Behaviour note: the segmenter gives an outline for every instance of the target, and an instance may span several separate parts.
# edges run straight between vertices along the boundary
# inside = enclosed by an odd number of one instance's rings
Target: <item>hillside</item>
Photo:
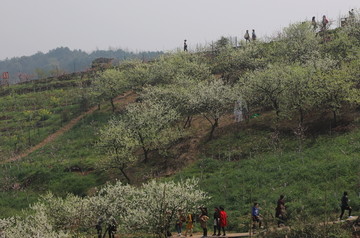
[[[93,61],[98,58],[109,58],[113,59],[114,66],[121,61],[132,59],[140,59],[146,61],[150,60],[162,54],[162,52],[129,52],[121,49],[115,50],[97,50],[90,53],[79,50],[71,50],[67,47],[59,47],[46,53],[39,52],[30,56],[16,57],[0,61],[0,72],[9,72],[9,79],[7,80],[2,79],[0,84],[5,84],[6,81],[11,84],[36,79],[40,79],[52,76],[57,76],[66,73],[80,72],[88,70],[91,66]]]
[[[118,225],[123,228],[128,224],[129,232],[155,233],[161,236],[166,230],[155,225],[152,231],[141,225],[152,224],[150,218],[173,225],[173,219],[151,217],[154,212],[146,213],[152,206],[145,206],[152,196],[164,194],[163,199],[154,199],[154,204],[164,209],[164,214],[176,214],[178,207],[164,207],[165,196],[169,196],[169,205],[183,194],[183,204],[190,203],[187,212],[197,212],[196,207],[202,205],[209,207],[224,205],[229,215],[229,231],[248,231],[250,208],[254,202],[260,202],[267,227],[275,226],[274,207],[280,194],[286,194],[288,223],[295,232],[289,237],[303,237],[314,234],[304,228],[310,223],[337,220],[339,209],[338,204],[343,192],[348,191],[354,213],[358,213],[360,204],[357,199],[360,183],[359,167],[360,139],[359,122],[360,36],[358,28],[341,28],[331,31],[314,31],[309,23],[298,23],[285,28],[279,37],[270,42],[252,42],[235,49],[225,44],[219,44],[215,52],[197,53],[178,52],[164,55],[151,62],[129,61],[121,63],[118,67],[84,76],[45,79],[1,88],[1,148],[0,213],[3,219],[0,224],[5,229],[17,229],[17,225],[6,219],[18,213],[31,220],[36,218],[20,211],[38,200],[39,196],[51,192],[31,213],[47,224],[54,220],[53,234],[66,232],[92,236],[95,231],[91,228],[98,216],[104,216],[107,222],[114,218],[123,222]],[[338,226],[325,228],[314,225],[313,232],[322,232],[325,238],[328,232],[346,237],[351,232]],[[152,188],[153,184],[141,185],[153,179],[167,184],[160,190]],[[167,194],[166,189],[174,188],[173,181],[183,185],[181,192]],[[187,183],[187,178],[198,178],[198,185],[196,189]],[[156,192],[135,191],[149,186]],[[76,217],[77,208],[89,219]],[[139,193],[144,195],[140,203],[135,199]],[[84,204],[81,208],[73,207],[73,202]],[[57,138],[46,141],[54,132]],[[107,198],[112,191],[118,189],[114,196]],[[113,204],[120,207],[109,211]],[[104,193],[99,192],[100,187],[107,189]],[[44,212],[56,209],[56,214]],[[94,208],[90,202],[101,204]],[[67,192],[79,197],[68,197]],[[65,199],[60,202],[53,196]],[[134,197],[128,201],[126,194]],[[199,202],[194,198],[198,192]],[[194,190],[187,192],[186,186]],[[143,219],[141,224],[135,219]]]

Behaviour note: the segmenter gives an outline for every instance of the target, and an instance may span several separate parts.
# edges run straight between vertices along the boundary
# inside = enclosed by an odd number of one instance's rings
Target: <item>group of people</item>
[[[285,195],[280,195],[279,199],[278,199],[276,208],[275,209],[275,216],[277,220],[277,223],[278,227],[283,226],[285,223],[286,217]],[[260,204],[256,202],[255,202],[252,208],[252,214],[251,212],[252,218],[252,225],[253,233],[257,233],[254,231],[258,228],[257,227],[260,229],[263,228],[262,223],[263,218],[260,214]]]
[[[206,207],[199,207],[200,213],[196,219],[196,216],[190,213],[185,217],[183,215],[181,210],[179,210],[178,215],[175,226],[178,236],[182,236],[182,227],[183,223],[186,223],[185,232],[184,234],[186,238],[187,235],[192,236],[195,222],[198,220],[203,231],[203,238],[207,237],[208,231],[208,222],[210,219],[208,211]],[[212,236],[221,236],[221,231],[223,236],[226,236],[227,214],[223,206],[219,206],[214,208],[213,219],[213,227],[214,231]]]
[[[208,231],[208,222],[210,219],[207,207],[199,207],[199,215],[195,215],[191,213],[189,213],[185,216],[180,208],[178,211],[176,219],[175,228],[178,236],[182,236],[182,230],[184,222],[185,224],[185,232],[184,234],[186,238],[187,235],[192,236],[195,222],[199,222],[201,227],[203,231],[203,238],[207,237]],[[213,232],[212,236],[221,236],[226,236],[226,228],[228,224],[228,217],[226,212],[223,206],[214,207],[213,220]],[[275,209],[275,215],[277,222],[278,227],[284,226],[287,218],[287,215],[285,203],[285,196],[281,194],[277,201],[277,205]],[[260,203],[255,202],[253,206],[251,211],[252,223],[252,229],[255,234],[257,228],[261,229],[263,228],[262,224],[263,218],[260,214]],[[341,211],[339,219],[342,220],[344,214],[347,209],[348,211],[349,218],[351,218],[352,209],[349,205],[348,193],[345,191],[342,196],[340,205]],[[107,228],[104,235],[108,233],[110,238],[114,236],[116,230],[117,222],[113,219],[110,224],[107,224]],[[103,220],[100,216],[96,225],[97,234],[98,233],[98,238],[103,237],[102,232],[102,228]],[[166,228],[167,232],[167,237],[172,236],[170,232]]]
[[[321,31],[325,31],[327,28],[327,24],[328,26],[329,21],[325,15],[323,15],[321,23]],[[316,30],[318,26],[318,23],[316,21],[315,16],[313,16],[312,19],[311,23],[313,27],[314,30]]]
[[[246,42],[250,42],[251,40],[254,41],[258,38],[257,37],[254,29],[252,29],[251,37],[250,38],[249,30],[246,30],[246,32],[244,36],[244,37],[246,41]],[[188,48],[187,41],[185,38],[183,45],[183,49],[186,53],[188,50]]]
[[[277,205],[275,211],[275,216],[277,220],[277,223],[278,227],[283,226],[287,218],[285,202],[285,197],[284,195],[280,195],[279,200],[278,198]],[[257,223],[259,228],[262,228],[262,219],[263,219],[260,213],[259,203],[254,203],[254,205],[252,209],[252,218],[253,224],[252,228],[255,230],[257,227]],[[341,213],[339,219],[341,221],[346,210],[348,210],[348,217],[351,218],[352,209],[349,205],[349,202],[348,193],[345,191],[342,196],[340,205],[341,211]]]
[[[244,36],[244,37],[246,41],[246,42],[250,42],[250,35],[248,30],[246,30],[246,32]],[[257,37],[254,29],[252,29],[252,31],[251,40],[255,41]]]

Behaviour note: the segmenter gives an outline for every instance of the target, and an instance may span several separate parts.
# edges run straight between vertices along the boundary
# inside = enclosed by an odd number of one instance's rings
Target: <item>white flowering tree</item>
[[[298,63],[305,64],[309,60],[315,58],[320,59],[320,38],[317,33],[313,30],[313,26],[308,22],[301,22],[299,23],[292,24],[287,27],[279,34],[278,38],[274,39],[276,48],[275,55],[276,61],[280,60],[284,63],[291,63],[289,64]]]
[[[161,149],[178,139],[181,135],[180,131],[174,128],[176,122],[179,118],[179,113],[168,105],[163,104],[151,101],[147,101],[142,103],[136,103],[130,104],[127,108],[126,114],[124,118],[127,128],[131,131],[132,135],[138,142],[143,151],[144,157],[144,161],[147,162],[149,158],[148,153],[152,150]]]
[[[135,187],[118,182],[112,185],[106,185],[95,196],[82,198],[73,195],[69,195],[65,198],[57,198],[51,194],[47,194],[38,202],[30,207],[29,213],[19,217],[13,217],[5,219],[0,219],[0,235],[9,238],[31,238],[35,237],[44,238],[87,237],[95,232],[95,225],[99,219],[103,220],[101,226],[113,224],[130,233],[135,233],[142,232],[155,234],[159,237],[166,237],[166,232],[170,225],[174,221],[174,217],[178,209],[182,209],[186,212],[192,212],[199,206],[204,204],[209,198],[207,194],[198,188],[198,180],[194,179],[177,182],[160,182],[152,181],[139,187]],[[103,229],[104,235],[107,229]]]
[[[161,56],[158,60],[153,63],[149,69],[148,74],[149,81],[151,85],[160,84],[170,84],[177,83],[177,79],[179,75],[187,76],[195,80],[207,80],[211,75],[210,67],[206,64],[204,59],[198,54],[190,54],[186,52],[176,52],[178,53],[169,54]]]
[[[198,189],[198,180],[194,179],[177,182],[171,182],[161,183],[154,181],[149,182],[138,189],[133,198],[136,202],[128,205],[131,212],[124,222],[130,227],[146,232],[156,234],[160,237],[166,237],[166,233],[169,229],[170,226],[176,217],[176,213],[180,209],[186,212],[194,212],[198,206],[203,205],[209,197],[206,193]]]
[[[180,116],[187,119],[186,120],[184,127],[191,125],[191,120],[192,116],[196,113],[195,107],[190,99],[194,90],[190,90],[195,87],[199,81],[194,80],[186,76],[182,75],[177,77],[177,83],[175,84],[164,85],[150,86],[144,88],[141,94],[141,98],[145,101],[149,101],[150,100],[159,103],[167,105],[179,112]]]
[[[277,116],[279,117],[280,113],[283,109],[284,98],[284,94],[286,83],[289,79],[289,74],[283,70],[285,66],[281,65],[273,65],[275,66],[270,66],[266,69],[262,70],[258,70],[248,74],[246,77],[242,79],[242,84],[243,90],[247,91],[246,95],[253,98],[248,101],[255,101],[259,104],[263,106],[271,106],[275,111]]]
[[[123,72],[115,69],[109,69],[103,72],[93,80],[91,86],[92,90],[92,94],[98,99],[99,103],[103,100],[109,100],[111,104],[112,108],[113,113],[116,110],[114,102],[115,97],[124,92],[129,87],[128,84],[129,84]]]
[[[126,124],[123,120],[114,118],[108,122],[106,126],[100,130],[99,137],[100,138],[97,144],[100,147],[105,151],[106,155],[104,159],[100,163],[100,167],[107,169],[116,169],[120,170],[123,175],[126,179],[129,184],[131,182],[130,178],[126,172],[125,169],[134,162],[135,162],[137,158],[134,154],[134,149],[139,145],[138,141]]]
[[[202,115],[211,125],[211,129],[209,137],[209,140],[211,140],[213,136],[214,131],[218,126],[220,118],[228,112],[233,109],[233,104],[236,100],[234,95],[234,91],[230,85],[226,84],[220,79],[212,79],[214,80],[200,82],[192,89],[191,93],[190,104],[194,106],[196,111]]]

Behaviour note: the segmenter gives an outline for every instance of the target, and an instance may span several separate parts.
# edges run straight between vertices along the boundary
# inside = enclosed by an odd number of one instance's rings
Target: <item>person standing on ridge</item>
[[[325,31],[328,23],[329,22],[325,15],[323,15],[322,22],[322,30]]]
[[[351,218],[351,215],[352,209],[349,205],[348,203],[350,200],[348,198],[348,193],[345,191],[343,194],[343,195],[341,199],[341,210],[340,219],[341,221],[344,214],[345,210],[348,210],[349,212],[349,218]]]
[[[185,38],[184,43],[184,51],[187,52],[188,51],[187,46],[187,40]]]
[[[313,30],[315,31],[317,27],[317,22],[316,24],[315,16],[312,17],[311,25],[313,26]]]
[[[244,36],[244,37],[246,41],[247,42],[245,43],[250,42],[250,36],[248,30],[246,30],[246,32]]]
[[[255,31],[253,28],[252,33],[252,40],[255,41],[257,37],[255,33]]]

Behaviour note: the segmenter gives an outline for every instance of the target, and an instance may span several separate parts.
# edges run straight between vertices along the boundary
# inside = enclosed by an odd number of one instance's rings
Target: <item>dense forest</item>
[[[131,59],[140,59],[147,61],[163,53],[161,52],[137,52],[137,53],[126,51],[121,49],[115,50],[97,50],[90,53],[80,50],[71,50],[67,47],[60,47],[45,53],[39,52],[31,56],[27,56],[17,57],[0,61],[0,72],[9,72],[9,78],[8,82],[11,84],[24,81],[52,76],[57,76],[64,73],[80,72],[90,68],[93,60],[97,58],[114,58],[113,64],[117,64],[119,61]]]

